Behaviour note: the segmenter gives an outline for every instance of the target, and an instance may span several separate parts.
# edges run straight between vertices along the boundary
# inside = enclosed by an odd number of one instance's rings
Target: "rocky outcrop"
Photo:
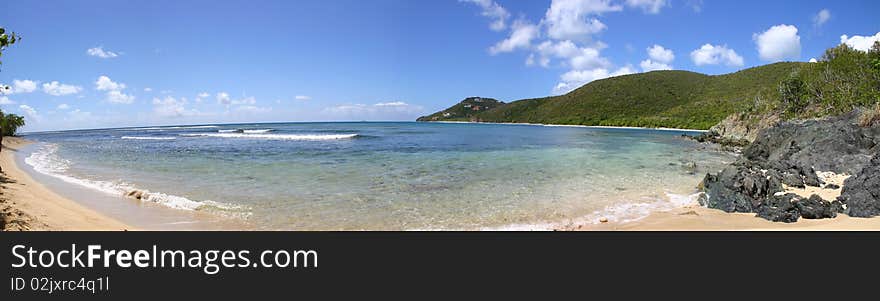
[[[855,217],[871,217],[880,215],[880,154],[876,154],[867,166],[862,169],[859,173],[845,181],[841,196],[838,199],[847,206],[844,212],[848,215]]]
[[[744,149],[742,157],[717,174],[707,174],[701,186],[704,193],[700,200],[701,204],[728,212],[747,212],[772,221],[793,222],[801,218],[831,218],[842,212],[855,216],[871,216],[880,215],[880,203],[876,200],[880,194],[880,173],[877,156],[880,146],[880,126],[864,127],[858,125],[859,112],[855,111],[845,115],[819,120],[784,122],[760,132],[753,143]],[[824,200],[816,195],[806,198],[785,192],[785,186],[796,187],[821,187],[825,185],[816,171],[828,171],[836,173],[858,174],[845,182],[842,196],[837,200]]]
[[[780,119],[778,115],[774,114],[756,116],[748,116],[744,114],[732,114],[714,126],[710,128],[709,132],[714,133],[718,140],[727,141],[736,141],[740,142],[745,141],[750,142],[756,140],[760,131],[774,126],[779,123]]]

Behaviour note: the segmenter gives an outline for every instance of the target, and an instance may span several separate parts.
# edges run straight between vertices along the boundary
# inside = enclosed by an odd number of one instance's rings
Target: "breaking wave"
[[[177,138],[175,137],[160,137],[140,136],[122,136],[121,139],[132,140],[174,140]]]
[[[155,203],[176,209],[189,210],[200,210],[210,208],[225,210],[241,210],[240,206],[221,203],[208,200],[202,201],[191,200],[184,197],[157,192],[152,192],[145,189],[140,189],[128,183],[121,181],[112,182],[80,178],[72,176],[66,173],[70,166],[71,162],[57,155],[58,146],[54,144],[46,144],[26,158],[25,162],[38,172],[61,180],[65,182],[89,188],[109,195],[133,198],[144,201]]]
[[[198,133],[180,134],[181,136],[190,137],[204,137],[227,138],[265,139],[272,140],[336,140],[356,138],[359,134],[329,134],[325,135],[309,134],[257,134],[225,132],[223,133]]]

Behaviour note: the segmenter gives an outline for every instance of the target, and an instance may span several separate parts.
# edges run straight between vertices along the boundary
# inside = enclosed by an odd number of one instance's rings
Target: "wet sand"
[[[8,228],[15,230],[108,230],[112,231],[133,229],[131,226],[97,212],[80,204],[59,195],[33,179],[25,172],[18,167],[15,158],[15,152],[31,142],[15,137],[4,137],[0,161],[4,176],[2,187],[2,196],[6,224],[13,226]]]

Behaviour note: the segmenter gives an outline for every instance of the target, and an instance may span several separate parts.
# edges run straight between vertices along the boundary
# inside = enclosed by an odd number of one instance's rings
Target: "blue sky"
[[[468,96],[487,96],[509,101],[564,93],[587,82],[614,75],[672,68],[717,75],[782,60],[803,61],[820,57],[824,49],[846,42],[858,47],[880,37],[880,19],[871,14],[880,11],[880,1],[538,0],[481,0],[373,1],[4,1],[0,6],[0,25],[24,36],[24,40],[3,52],[0,81],[14,89],[0,98],[0,109],[27,117],[26,131],[125,126],[241,122],[359,120],[409,120],[447,107]]]

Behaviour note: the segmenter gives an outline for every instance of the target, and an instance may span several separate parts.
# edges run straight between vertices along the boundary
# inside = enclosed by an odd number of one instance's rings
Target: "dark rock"
[[[736,148],[740,148],[748,146],[750,144],[750,140],[739,138],[726,137],[722,135],[715,131],[710,130],[699,135],[695,136],[681,135],[684,137],[686,137],[702,143],[713,143],[723,146],[721,147]]]
[[[838,200],[846,205],[845,214],[855,217],[872,217],[880,215],[880,152],[872,158],[869,165],[865,167],[857,174],[847,179],[844,183],[841,195]]]
[[[759,207],[764,198],[782,190],[779,177],[767,176],[761,171],[740,166],[729,166],[717,175],[707,174],[703,181],[703,189],[704,193],[699,199],[701,204],[710,208],[720,209],[729,212],[754,212],[755,208]]]
[[[829,183],[824,186],[825,189],[840,189],[840,186],[832,183]]]
[[[865,128],[857,125],[859,110],[857,110],[850,113],[826,119],[790,122],[784,122],[762,131],[751,145],[743,151],[743,158],[767,169],[787,170],[796,169],[803,175],[807,177],[810,169],[840,173],[856,174],[880,148],[880,136],[875,128]]]
[[[795,203],[801,216],[806,219],[811,219],[834,218],[837,214],[837,208],[830,202],[823,199],[817,195],[813,194],[809,199],[802,199]]]
[[[805,186],[804,180],[802,179],[800,175],[793,174],[789,173],[785,173],[782,178],[782,182],[786,185],[791,187],[804,188]]]
[[[828,218],[842,212],[854,216],[880,216],[880,165],[880,125],[862,127],[857,124],[859,114],[857,110],[840,116],[806,121],[783,122],[761,131],[753,143],[744,149],[740,158],[717,174],[707,174],[700,186],[704,193],[699,200],[702,205],[728,212],[754,212],[760,217],[775,221],[794,222],[800,217],[809,218]],[[841,197],[832,202],[816,197],[804,199],[792,194],[775,195],[783,190],[783,184],[793,187],[803,188],[807,186],[822,187],[823,183],[816,173],[817,170],[838,173],[857,174],[846,181]],[[827,185],[826,188],[835,189],[836,185]],[[710,139],[708,132],[705,137],[695,139]]]
[[[757,216],[772,221],[789,223],[796,222],[801,215],[795,202],[799,201],[801,198],[794,194],[786,194],[779,196],[771,196],[766,199],[757,210]]]

